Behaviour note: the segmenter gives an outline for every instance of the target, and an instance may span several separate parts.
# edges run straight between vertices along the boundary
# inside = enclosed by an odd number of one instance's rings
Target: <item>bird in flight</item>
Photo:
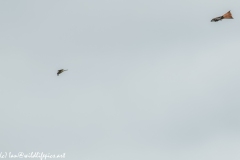
[[[58,69],[57,76],[59,76],[59,74],[60,74],[65,71],[66,71],[68,70],[61,69],[59,71]]]
[[[216,22],[223,19],[233,19],[232,15],[230,11],[228,11],[228,12],[223,15],[224,16],[217,17],[212,19],[211,22]]]

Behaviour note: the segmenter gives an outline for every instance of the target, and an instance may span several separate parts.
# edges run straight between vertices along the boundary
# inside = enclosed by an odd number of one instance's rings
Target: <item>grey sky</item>
[[[0,5],[0,45],[1,88],[0,97],[1,115],[0,152],[43,152],[55,154],[66,153],[67,159],[72,160],[209,160],[240,160],[240,123],[239,110],[240,102],[239,98],[240,80],[240,38],[239,33],[240,1],[234,0],[213,1],[205,0],[171,0],[167,1],[151,0],[69,0],[43,0],[39,1],[25,0],[1,0]],[[234,19],[211,23],[210,20],[225,13],[231,9]],[[63,68],[69,70],[57,76],[57,70]]]

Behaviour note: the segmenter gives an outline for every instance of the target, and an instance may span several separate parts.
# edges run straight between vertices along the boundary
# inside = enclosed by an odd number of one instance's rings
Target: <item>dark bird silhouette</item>
[[[223,15],[224,16],[217,17],[212,19],[211,22],[217,22],[223,19],[233,19],[232,15],[230,11],[228,11],[228,12]]]
[[[59,76],[59,74],[60,74],[65,71],[66,71],[68,70],[61,69],[59,71],[58,69],[57,76]]]

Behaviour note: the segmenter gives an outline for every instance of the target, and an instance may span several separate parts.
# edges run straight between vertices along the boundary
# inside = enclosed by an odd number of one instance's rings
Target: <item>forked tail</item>
[[[230,11],[229,11],[223,15],[224,19],[233,19],[232,15]]]

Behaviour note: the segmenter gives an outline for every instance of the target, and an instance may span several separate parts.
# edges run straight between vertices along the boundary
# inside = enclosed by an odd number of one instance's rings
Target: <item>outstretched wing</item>
[[[58,75],[62,73],[62,70],[58,70],[57,75],[60,76]]]
[[[214,18],[210,21],[212,22],[216,22],[223,19],[223,16],[221,16],[219,17]]]

